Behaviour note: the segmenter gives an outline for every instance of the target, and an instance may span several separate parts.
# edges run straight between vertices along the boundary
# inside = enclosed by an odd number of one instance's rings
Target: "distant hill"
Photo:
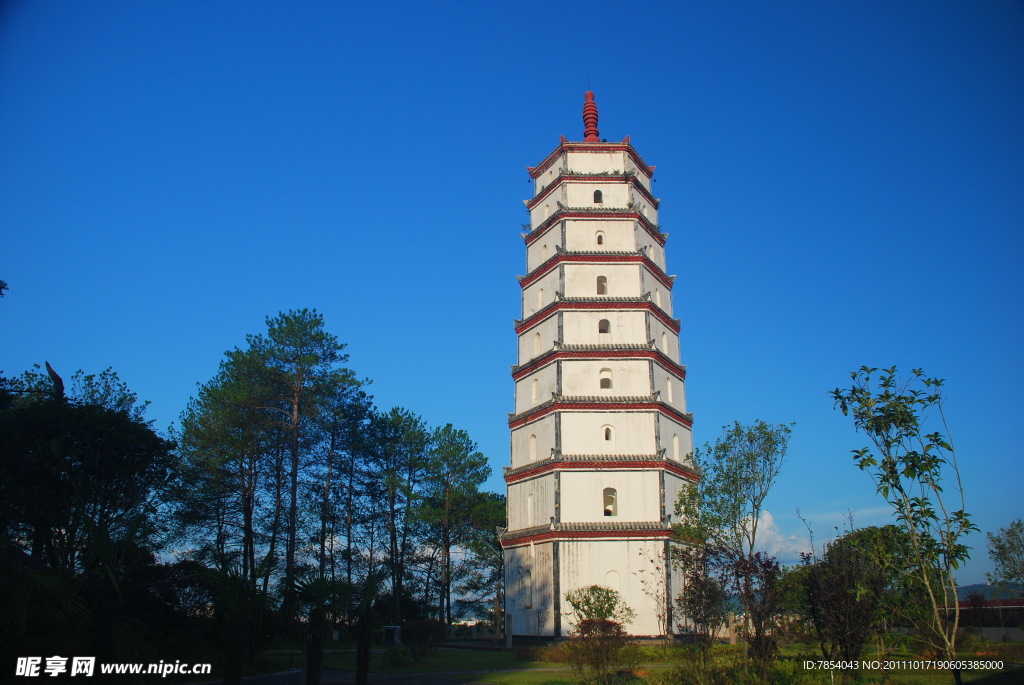
[[[958,596],[961,601],[966,601],[969,596],[973,593],[978,593],[983,595],[986,600],[991,599],[1024,598],[1024,585],[1020,584],[1009,584],[1003,587],[979,583],[965,586],[958,587]]]

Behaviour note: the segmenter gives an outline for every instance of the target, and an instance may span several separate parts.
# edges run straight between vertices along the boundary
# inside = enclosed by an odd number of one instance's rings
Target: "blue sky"
[[[450,422],[469,431],[495,467],[490,486],[501,490],[500,467],[507,463],[516,319],[525,254],[520,234],[531,189],[526,172],[557,145],[559,134],[581,140],[583,92],[596,91],[602,138],[629,136],[656,175],[675,299],[697,442],[713,441],[732,420],[796,422],[789,461],[769,502],[772,544],[787,557],[807,542],[798,507],[822,540],[850,509],[858,526],[892,520],[848,452],[865,444],[827,397],[859,365],[917,367],[947,379],[947,410],[976,524],[991,531],[1024,514],[1019,429],[1024,403],[1014,372],[1022,346],[1022,238],[1024,221],[1024,7],[1020,2],[795,2],[507,3],[57,2],[0,4],[0,276],[11,288],[0,304],[0,369],[10,376],[46,359],[65,375],[113,366],[150,406],[160,428],[176,420],[198,383],[210,380],[224,354],[280,310],[315,306],[342,341],[380,407],[406,406],[436,425]],[[982,535],[961,580],[977,583],[989,567]]]

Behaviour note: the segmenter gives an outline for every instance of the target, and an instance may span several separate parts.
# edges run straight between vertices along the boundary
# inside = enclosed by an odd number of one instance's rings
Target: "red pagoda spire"
[[[598,127],[598,110],[594,98],[594,93],[588,90],[585,94],[585,103],[583,109],[583,118],[585,126],[585,135],[584,142],[600,142]]]

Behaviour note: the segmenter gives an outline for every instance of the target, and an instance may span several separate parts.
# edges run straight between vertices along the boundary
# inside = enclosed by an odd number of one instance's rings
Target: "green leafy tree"
[[[885,582],[884,572],[868,551],[857,544],[857,539],[844,536],[828,544],[821,559],[810,566],[806,575],[806,611],[822,646],[823,656],[827,659],[835,658],[850,664],[857,664],[865,645],[870,641],[877,624]],[[856,673],[856,667],[843,670],[843,683],[849,682]]]
[[[870,439],[872,446],[853,451],[855,462],[860,469],[869,473],[879,493],[890,505],[910,544],[896,551],[891,561],[913,576],[923,589],[928,603],[927,617],[914,624],[926,641],[945,658],[955,662],[957,633],[960,617],[955,572],[970,556],[963,539],[976,528],[967,513],[954,448],[949,438],[942,406],[942,379],[928,377],[916,368],[909,379],[899,378],[896,367],[885,369],[862,367],[850,375],[854,384],[848,389],[835,389],[832,393],[837,408],[853,418],[855,426]],[[961,683],[960,670],[952,670],[955,681]],[[934,420],[942,430],[928,430]]]
[[[0,654],[19,647],[22,655],[36,648],[90,651],[105,660],[116,660],[118,632],[131,618],[125,615],[125,595],[139,566],[153,565],[152,551],[158,547],[163,532],[158,515],[174,460],[173,445],[155,432],[132,395],[110,369],[99,377],[76,374],[70,397],[60,376],[47,363],[48,375],[31,372],[5,385],[13,389],[0,404],[0,528],[4,550],[0,567],[5,581],[0,584]],[[103,382],[111,393],[98,392]]]
[[[698,678],[708,670],[710,652],[726,620],[728,613],[728,594],[726,589],[728,581],[720,562],[724,554],[709,545],[687,546],[676,549],[676,560],[683,571],[684,589],[675,601],[680,615],[688,623],[679,625],[682,630],[692,631],[696,648],[697,666],[694,675]]]
[[[391,620],[400,624],[403,618],[402,603],[405,592],[405,580],[414,547],[413,543],[416,526],[415,511],[421,494],[420,487],[425,475],[432,434],[422,418],[407,410],[395,407],[389,413],[378,413],[371,418],[363,487],[367,497],[375,501],[382,514],[369,524],[384,526],[391,590]]]
[[[250,380],[229,361],[223,362],[217,376],[201,388],[182,415],[179,442],[183,460],[179,477],[176,516],[183,539],[193,546],[193,555],[223,570],[238,565],[241,574],[253,587],[260,581],[258,569],[262,569],[265,591],[274,566],[275,552],[282,528],[280,511],[286,484],[284,468],[285,437],[268,414],[251,409],[245,403],[251,395]]]
[[[986,533],[988,544],[988,554],[994,565],[994,571],[987,575],[989,583],[1006,587],[1010,584],[1024,584],[1024,520],[1018,518],[1010,523],[1008,527],[1001,529],[996,533]]]
[[[452,548],[467,543],[474,528],[474,511],[480,496],[479,487],[491,473],[486,459],[466,432],[448,424],[433,433],[422,485],[422,497],[415,513],[425,526],[428,536],[440,551],[439,618],[450,626],[452,622],[452,591],[454,567],[451,556]]]
[[[606,684],[618,681],[620,674],[624,675],[636,667],[639,661],[637,650],[628,643],[628,636],[623,625],[635,619],[635,613],[623,600],[617,591],[597,585],[572,590],[566,594],[566,600],[572,608],[574,634],[567,646],[570,663],[574,671],[585,682]]]
[[[352,371],[345,367],[344,345],[325,329],[323,317],[314,310],[302,309],[268,317],[266,334],[246,336],[246,347],[228,351],[216,377],[199,391],[182,418],[181,440],[187,463],[179,515],[184,527],[204,536],[220,569],[239,562],[243,575],[254,585],[256,569],[264,569],[263,590],[267,591],[283,545],[284,572],[280,588],[285,596],[284,613],[293,615],[300,532],[318,540],[319,566],[325,567],[327,530],[332,523],[330,478],[342,452],[340,424],[349,406],[362,406],[368,401]],[[311,508],[299,504],[303,486],[317,493],[316,523],[304,520]]]
[[[635,620],[635,613],[622,599],[621,595],[616,590],[596,585],[592,585],[571,591],[566,594],[566,600],[572,608],[574,619],[577,623],[584,620],[606,620],[627,624]]]
[[[783,465],[791,432],[789,426],[758,421],[748,427],[737,422],[731,427],[723,427],[723,435],[715,443],[693,452],[693,459],[701,474],[701,479],[685,488],[676,506],[683,522],[677,532],[682,539],[703,543],[709,541],[740,556],[749,557],[756,551],[757,535],[764,503]]]
[[[31,555],[52,568],[74,573],[81,570],[82,555],[90,538],[90,526],[96,526],[115,541],[134,536],[152,546],[158,531],[156,513],[173,465],[172,443],[158,435],[142,417],[143,408],[135,406],[135,396],[126,390],[124,396],[104,395],[100,404],[93,384],[87,384],[71,397],[63,396],[63,383],[54,371],[55,380],[47,380],[36,374],[26,374],[15,385],[15,403],[0,413],[0,526],[6,539],[24,541]],[[101,376],[113,387],[123,387],[115,373],[109,370]],[[76,378],[97,378],[79,373]]]
[[[737,422],[731,427],[723,427],[723,434],[714,444],[694,451],[693,458],[701,477],[683,489],[675,508],[682,522],[676,527],[675,536],[684,544],[709,546],[720,557],[713,563],[726,571],[730,591],[744,603],[744,634],[757,640],[756,649],[766,658],[774,652],[760,643],[760,633],[770,631],[768,612],[764,608],[746,604],[758,599],[761,593],[775,590],[767,559],[757,551],[757,535],[765,501],[783,466],[792,428],[783,424],[771,424],[759,420],[747,427]],[[764,618],[764,625],[757,627],[750,624],[758,615]]]
[[[247,336],[248,349],[228,352],[228,358],[253,380],[252,395],[246,399],[246,406],[264,411],[274,418],[287,434],[289,458],[288,509],[285,560],[285,589],[293,588],[296,575],[296,551],[298,542],[299,516],[298,493],[303,430],[311,428],[325,400],[343,386],[358,384],[353,372],[339,365],[346,363],[349,357],[343,353],[344,346],[336,337],[325,330],[323,317],[314,310],[303,309],[286,312],[267,320],[267,335]]]
[[[506,523],[506,495],[489,492],[481,492],[476,496],[472,512],[472,525],[463,544],[470,555],[462,565],[458,579],[458,597],[456,601],[460,615],[474,614],[481,616],[491,612],[494,618],[494,629],[498,632],[503,631],[504,619],[502,612],[504,601],[504,560],[497,529]]]

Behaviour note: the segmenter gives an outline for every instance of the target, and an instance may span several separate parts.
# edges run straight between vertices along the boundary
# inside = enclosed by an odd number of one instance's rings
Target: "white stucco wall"
[[[544,196],[533,208],[529,210],[530,216],[531,226],[534,230],[550,216],[558,211],[558,201],[567,206],[565,194],[565,184],[560,183]]]
[[[538,177],[534,181],[534,195],[538,194],[541,190],[552,182],[559,174],[561,169],[564,165],[565,161],[565,154],[559,154],[552,162],[550,166]]]
[[[597,173],[624,172],[627,167],[625,152],[614,151],[612,152],[569,152],[567,156],[567,167],[571,172],[580,173]]]
[[[628,219],[587,220],[577,219],[566,219],[566,249],[572,251],[637,251],[636,238],[634,234],[634,220]],[[597,244],[596,236],[599,231],[604,234],[604,242],[602,246]]]
[[[611,470],[589,471],[568,471],[561,473],[561,521],[566,522],[599,522],[660,521],[660,485],[658,472],[654,470],[646,471],[617,471]],[[616,489],[617,516],[604,516],[604,506],[603,493],[606,488]]]
[[[505,551],[505,573],[507,620],[507,627],[514,635],[553,635],[553,583],[552,546],[549,542],[510,549]],[[524,608],[525,599],[529,594],[523,587],[524,573],[529,569],[533,587],[531,608]]]
[[[609,586],[609,571],[616,573],[619,586],[618,591],[627,605],[637,613],[637,619],[626,627],[629,633],[636,635],[660,635],[657,617],[658,611],[657,602],[644,591],[639,574],[640,570],[653,581],[661,580],[652,584],[652,590],[660,591],[663,599],[665,595],[664,575],[655,576],[655,567],[664,556],[664,542],[659,540],[611,540],[598,543],[587,541],[569,541],[560,543],[560,588],[562,596],[575,589],[592,585]],[[563,598],[564,629],[568,632],[570,623],[575,622],[575,617],[571,615],[571,607]]]
[[[589,311],[567,311],[563,313],[563,343],[568,344],[622,344],[627,343],[644,344],[648,341],[645,322],[647,316],[646,312],[638,311],[614,310],[607,311],[591,310]],[[602,319],[608,319],[610,327],[609,332],[604,334],[599,333],[598,323]]]
[[[517,381],[515,389],[516,394],[515,413],[519,413],[550,400],[556,390],[557,364],[550,363],[525,376]],[[535,379],[536,381],[536,397],[534,397],[533,390]]]
[[[636,264],[564,264],[565,297],[640,297],[640,266]],[[605,277],[607,282],[606,294],[602,295],[597,294],[597,279],[601,276]]]
[[[623,209],[628,205],[631,195],[630,187],[627,182],[621,180],[617,181],[610,180],[606,182],[600,181],[566,182],[566,200],[565,204],[569,207],[581,207],[598,209],[605,208]],[[602,202],[598,203],[594,201],[594,190],[600,190],[602,194]]]
[[[647,176],[645,171],[641,171],[639,167],[633,162],[632,158],[626,155],[626,170],[633,173],[641,185],[653,195],[651,179]]]
[[[570,396],[588,395],[603,396],[646,396],[651,394],[650,373],[650,362],[646,360],[636,360],[612,358],[603,360],[566,360],[562,362],[562,394]],[[608,389],[601,389],[600,384],[601,372],[605,368],[611,372],[612,387]]]
[[[555,300],[555,294],[559,287],[560,271],[557,267],[524,288],[522,298],[522,310],[525,318],[540,310]]]
[[[566,454],[599,455],[654,454],[656,448],[655,439],[655,414],[651,412],[602,412],[569,411],[562,413],[563,451]],[[613,434],[612,440],[604,440],[604,426],[611,426]],[[568,436],[572,438],[570,444]]]
[[[650,319],[651,336],[655,341],[656,347],[664,352],[671,359],[678,361],[680,358],[677,334],[658,319],[652,315]]]
[[[520,363],[525,363],[536,356],[552,349],[554,341],[558,340],[558,314],[555,313],[519,335],[518,356]],[[539,352],[535,353],[535,340],[538,333],[540,334],[540,347]]]
[[[654,363],[652,368],[654,383],[654,390],[661,392],[660,399],[682,412],[686,412],[685,387],[684,381],[674,374],[669,373],[666,369],[659,364]],[[668,390],[668,385],[671,380],[671,400]]]
[[[632,192],[629,200],[633,202],[634,210],[646,218],[651,222],[656,225],[658,224],[658,210],[643,196],[637,192]]]
[[[672,436],[679,435],[679,461],[685,463],[687,455],[693,451],[692,432],[690,428],[669,416],[659,413],[659,415],[661,443],[660,447],[666,449],[666,456],[671,459],[675,459],[675,451],[673,447]]]
[[[561,245],[561,231],[560,222],[555,222],[530,242],[527,247],[527,275],[557,253],[556,246]]]
[[[555,445],[555,414],[549,414],[540,419],[516,428],[511,431],[511,439],[512,467],[516,468],[530,464],[529,435],[537,435],[537,462],[550,459],[552,449]]]
[[[642,265],[639,270],[640,276],[640,293],[650,293],[651,300],[665,312],[672,317],[672,292],[670,287],[661,282],[650,270],[646,265]]]
[[[645,246],[648,257],[660,268],[664,271],[666,270],[665,253],[664,247],[653,238],[642,226],[636,225],[635,230],[634,241],[637,245],[637,250]]]
[[[542,476],[512,483],[508,487],[508,526],[510,530],[516,530],[533,526],[548,524],[551,517],[555,515],[554,504],[554,488],[555,478],[553,473],[549,473]],[[532,495],[532,513],[530,507],[531,497]]]
[[[681,490],[686,485],[687,481],[671,473],[667,473],[665,479],[665,489],[666,507],[667,513],[671,514],[671,523],[680,523],[680,517],[675,512]]]

